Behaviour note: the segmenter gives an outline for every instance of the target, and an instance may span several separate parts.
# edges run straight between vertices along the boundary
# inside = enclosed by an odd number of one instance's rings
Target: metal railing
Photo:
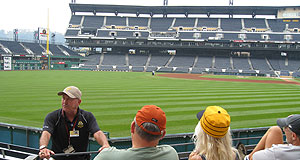
[[[11,124],[4,123],[0,123],[0,148],[2,155],[9,155],[16,152],[11,150],[16,150],[20,151],[20,156],[24,156],[24,153],[27,153],[27,157],[32,154],[37,154],[39,145],[39,139],[42,132],[41,128],[30,127]],[[231,130],[233,139],[233,145],[235,146],[239,143],[243,143],[248,151],[252,150],[256,145],[269,127],[261,127],[259,128],[253,128],[235,129]],[[179,134],[169,134],[164,137],[160,142],[160,144],[168,144],[175,148],[178,154],[181,159],[187,159],[187,157],[194,148],[194,144],[191,139],[194,133],[181,133]],[[111,146],[121,149],[131,148],[131,137],[114,138],[110,138],[108,132],[105,133]],[[96,151],[100,148],[98,144],[93,137],[90,137],[88,151]],[[48,144],[51,145],[51,142]]]

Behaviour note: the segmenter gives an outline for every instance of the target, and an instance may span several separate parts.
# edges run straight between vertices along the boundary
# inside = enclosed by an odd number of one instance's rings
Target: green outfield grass
[[[7,72],[1,71],[0,76],[0,122],[37,127],[42,127],[44,117],[50,112],[61,107],[61,97],[57,96],[57,92],[63,90],[66,86],[73,85],[77,86],[82,90],[83,94],[81,108],[92,112],[96,117],[100,127],[104,131],[110,132],[110,137],[124,137],[130,135],[130,124],[136,113],[143,105],[152,104],[158,105],[166,112],[167,118],[167,133],[182,133],[193,132],[195,126],[197,122],[196,113],[209,105],[219,105],[227,109],[230,114],[232,119],[231,128],[243,128],[267,126],[275,125],[276,118],[285,116],[295,113],[300,113],[300,86],[294,85],[276,84],[233,82],[190,80],[153,76],[149,73],[117,72],[66,71],[15,71]]]

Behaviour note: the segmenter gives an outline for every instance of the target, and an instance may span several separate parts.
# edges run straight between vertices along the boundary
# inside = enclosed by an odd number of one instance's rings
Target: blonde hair
[[[195,152],[200,155],[205,155],[206,159],[209,160],[234,160],[236,155],[237,151],[236,149],[232,147],[232,140],[231,135],[229,130],[224,137],[220,138],[215,138],[205,133],[201,127],[200,120],[199,122],[195,128],[195,131],[193,136],[193,140],[195,144],[195,148],[194,151]]]

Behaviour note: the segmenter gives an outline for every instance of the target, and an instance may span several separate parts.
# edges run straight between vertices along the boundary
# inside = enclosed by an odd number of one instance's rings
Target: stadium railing
[[[17,125],[4,123],[0,123],[0,142],[9,145],[16,145],[26,148],[24,149],[28,148],[32,151],[36,151],[39,146],[39,140],[42,130],[41,128],[37,128]],[[248,154],[254,148],[269,127],[260,127],[258,128],[253,128],[233,129],[231,130],[233,139],[233,146],[235,146],[239,143],[243,143],[246,147]],[[191,139],[193,134],[194,133],[181,133],[177,134],[169,134],[165,136],[165,138],[160,141],[160,144],[168,144],[174,147],[178,153],[179,157],[182,159],[186,159],[190,152],[194,149],[194,145]],[[108,138],[110,145],[120,149],[123,149],[131,147],[131,137],[115,138],[110,138],[108,132],[105,132],[105,134]],[[88,151],[93,151],[98,150],[99,146],[95,140],[91,136],[89,144]],[[23,151],[28,153],[29,156],[32,153],[28,151]],[[9,150],[5,152],[10,152]]]

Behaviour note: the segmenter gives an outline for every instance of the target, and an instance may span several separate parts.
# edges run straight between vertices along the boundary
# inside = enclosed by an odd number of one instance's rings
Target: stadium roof
[[[279,7],[267,6],[144,6],[122,5],[114,5],[92,4],[81,4],[71,3],[69,4],[71,11],[74,13],[78,12],[82,12],[103,13],[128,13],[137,14],[135,13],[142,14],[184,14],[188,13],[189,14],[222,14],[243,15],[277,15],[278,9],[293,8],[293,6],[283,6]],[[300,7],[300,6],[294,6],[295,7]]]

